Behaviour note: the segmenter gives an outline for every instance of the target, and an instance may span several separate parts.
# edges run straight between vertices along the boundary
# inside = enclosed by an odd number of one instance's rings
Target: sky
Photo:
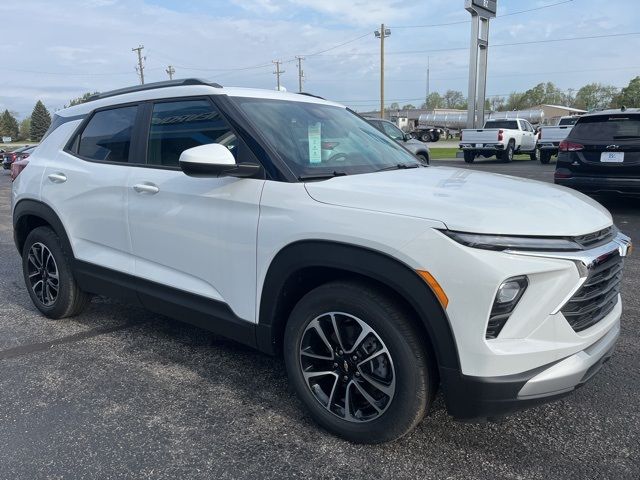
[[[0,0],[1,35],[0,44],[0,110],[8,109],[24,119],[39,99],[53,112],[87,91],[103,91],[138,84],[134,47],[144,45],[146,82],[167,80],[166,66],[173,65],[176,78],[199,77],[227,85],[275,89],[274,60],[283,61],[282,85],[292,92],[298,89],[296,55],[304,56],[305,91],[344,103],[362,112],[379,106],[380,42],[373,34],[383,21],[392,33],[385,41],[385,103],[421,104],[426,94],[427,63],[430,67],[430,90],[443,93],[449,89],[467,92],[471,17],[460,0]],[[549,81],[567,91],[595,81],[622,87],[640,73],[640,0],[498,0],[498,17],[491,21],[487,95],[506,95]],[[554,40],[588,36],[600,37],[558,42]]]

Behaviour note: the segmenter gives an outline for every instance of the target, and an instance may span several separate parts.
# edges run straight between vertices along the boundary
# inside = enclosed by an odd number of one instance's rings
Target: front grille
[[[607,243],[613,238],[616,232],[613,226],[611,226],[599,231],[588,234],[576,237],[573,239],[584,248],[593,248],[600,245]]]
[[[564,306],[561,311],[573,329],[577,332],[584,330],[596,324],[612,311],[618,301],[623,267],[623,259],[617,250],[598,258],[590,268],[586,281],[570,300]]]

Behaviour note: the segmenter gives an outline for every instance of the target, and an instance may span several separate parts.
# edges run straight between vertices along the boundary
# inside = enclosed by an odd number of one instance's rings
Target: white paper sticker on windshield
[[[321,163],[322,159],[321,142],[321,122],[316,122],[318,123],[308,125],[309,162],[312,163]]]

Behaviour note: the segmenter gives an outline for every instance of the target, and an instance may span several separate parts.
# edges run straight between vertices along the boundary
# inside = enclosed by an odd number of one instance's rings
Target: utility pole
[[[169,65],[167,69],[165,70],[168,75],[170,80],[172,80],[175,73],[175,69],[173,66]]]
[[[285,73],[285,71],[284,70],[280,70],[280,66],[282,62],[278,60],[271,62],[276,65],[276,69],[273,73],[276,75],[277,81],[277,90],[280,91],[281,87],[280,78],[281,74]]]
[[[140,83],[144,85],[144,66],[143,61],[146,60],[146,57],[142,57],[142,53],[141,53],[144,48],[144,46],[142,45],[138,45],[140,46],[136,48],[132,48],[132,52],[137,52],[138,60],[138,66],[136,67],[136,71],[138,72],[140,79]]]
[[[376,30],[374,33],[375,37],[380,39],[380,117],[384,119],[384,39],[389,36],[391,33],[390,29],[386,28],[384,24],[381,24],[380,30]]]
[[[302,61],[306,58],[301,56],[296,56],[297,63],[298,69],[298,74],[299,92],[301,93],[303,90],[304,73],[302,69]]]

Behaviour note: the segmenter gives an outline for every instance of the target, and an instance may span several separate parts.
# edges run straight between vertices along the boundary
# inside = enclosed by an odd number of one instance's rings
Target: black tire
[[[440,139],[440,134],[438,133],[434,133],[432,140],[434,142],[438,142]]]
[[[549,164],[552,156],[550,152],[540,152],[540,156],[539,159],[541,164]]]
[[[536,148],[533,152],[530,153],[530,160],[533,161],[539,161],[540,159],[540,150]]]
[[[514,145],[513,141],[510,141],[507,146],[501,158],[504,162],[509,163],[513,161],[514,153]]]
[[[23,273],[26,287],[33,303],[43,315],[54,320],[78,315],[83,311],[91,300],[91,296],[79,289],[72,272],[70,259],[64,253],[59,239],[53,230],[48,227],[38,227],[30,232],[26,239],[23,249],[22,257]],[[57,293],[55,289],[55,276],[57,276]],[[42,279],[41,287],[36,286],[40,279]],[[45,264],[38,268],[38,262]],[[42,256],[39,258],[38,252],[42,252]],[[53,275],[54,269],[57,274]]]
[[[294,308],[286,325],[284,341],[284,357],[290,383],[314,420],[327,430],[347,440],[360,443],[380,443],[398,439],[415,428],[428,411],[435,391],[435,376],[430,369],[435,367],[424,346],[425,339],[415,329],[409,314],[381,291],[364,283],[344,281],[337,281],[320,286],[303,297]],[[365,330],[353,330],[350,317],[364,321],[373,330],[358,344],[364,348],[371,339],[378,339],[388,352],[373,347],[373,354],[380,351],[376,361],[363,362],[366,368],[372,364],[386,363],[386,372],[392,372],[393,395],[387,397],[369,383],[356,360],[372,353],[358,347],[351,353],[345,348],[353,344],[346,333],[351,331],[351,340]],[[302,355],[303,342],[310,345],[309,334],[316,342],[321,338],[313,326],[314,322],[325,322],[321,328],[327,341],[320,344],[325,352],[331,352],[331,359],[320,360]],[[303,373],[303,362],[330,362],[314,368],[307,366],[305,372],[333,369],[337,372],[313,377],[325,379],[316,381],[313,392]],[[371,395],[379,395],[383,402],[373,412],[374,418],[362,420],[365,410],[372,406],[359,391],[358,385],[369,389]],[[345,341],[337,343],[329,312],[333,312],[337,323],[351,329],[342,329]],[[355,390],[350,395],[349,420],[345,414],[346,391]],[[336,345],[345,346],[344,357],[335,352]],[[321,382],[327,382],[323,395],[318,394]],[[353,357],[354,362],[347,365]],[[307,353],[310,347],[304,347]]]
[[[430,142],[432,138],[430,133],[429,132],[425,132],[420,135],[420,140],[426,143],[426,142]]]
[[[424,153],[419,153],[415,155],[417,156],[421,163],[422,163],[426,165],[429,165],[430,162],[428,154]]]
[[[469,164],[473,163],[475,159],[475,152],[471,151],[464,151],[463,153],[464,157],[464,161]]]

